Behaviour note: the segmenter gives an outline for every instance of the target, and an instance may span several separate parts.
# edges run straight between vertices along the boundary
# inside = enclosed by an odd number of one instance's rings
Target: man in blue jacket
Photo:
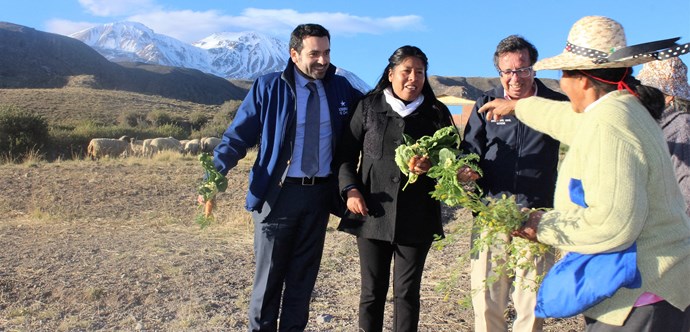
[[[254,242],[256,269],[249,310],[249,331],[303,331],[307,324],[310,299],[319,268],[331,204],[338,195],[332,164],[333,155],[350,114],[361,95],[344,77],[335,75],[336,68],[330,64],[330,35],[326,29],[316,24],[304,24],[296,27],[290,38],[290,60],[285,70],[257,78],[214,152],[214,162],[217,170],[224,175],[246,155],[247,149],[258,144],[257,158],[249,175],[249,190],[246,200],[246,209],[251,211],[255,229]],[[307,116],[316,112],[319,116],[314,141],[317,147],[302,149],[308,142]],[[317,150],[318,154],[314,162],[309,155]],[[303,171],[306,165],[313,170]]]
[[[500,75],[501,86],[486,92],[477,100],[465,128],[461,149],[468,153],[477,153],[480,157],[479,165],[485,174],[476,182],[486,196],[497,198],[514,195],[518,205],[527,208],[552,208],[559,154],[559,142],[524,125],[514,116],[508,116],[496,122],[487,122],[484,116],[476,112],[481,106],[496,98],[519,99],[535,95],[551,99],[566,101],[567,97],[546,87],[540,80],[536,79],[532,66],[537,60],[539,54],[533,45],[520,36],[512,35],[500,41],[494,54],[494,63]],[[504,316],[512,290],[512,298],[516,314],[512,331],[542,331],[543,320],[535,317],[534,312],[536,301],[536,286],[533,282],[535,276],[548,270],[555,262],[552,254],[532,258],[539,271],[531,271],[519,267],[514,271],[504,271],[495,282],[494,264],[503,260],[507,253],[497,247],[484,250],[471,258],[472,301],[474,310],[475,331],[509,331]],[[515,284],[506,274],[515,274]],[[513,241],[507,233],[506,240]],[[473,239],[482,234],[473,234]]]

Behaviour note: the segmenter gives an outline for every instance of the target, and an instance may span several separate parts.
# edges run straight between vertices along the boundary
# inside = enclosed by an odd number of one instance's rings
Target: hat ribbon
[[[578,71],[582,74],[590,78],[603,83],[610,84],[616,84],[617,86],[617,90],[621,90],[625,89],[633,95],[639,98],[639,95],[629,87],[629,85],[624,82],[625,79],[630,71],[630,67],[626,67],[626,70],[622,77],[619,81],[615,82],[616,81],[611,81],[600,78],[587,73],[587,72],[580,70]]]
[[[650,57],[661,60],[682,55],[690,52],[690,43],[680,45],[675,43],[680,37],[639,44],[621,48],[618,50],[612,49],[610,54],[605,52],[576,45],[566,41],[565,50],[578,55],[593,58],[593,63],[597,64],[601,64],[614,61],[620,61],[626,58]]]

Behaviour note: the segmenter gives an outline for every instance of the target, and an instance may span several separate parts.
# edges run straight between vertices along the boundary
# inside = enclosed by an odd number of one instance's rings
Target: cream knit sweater
[[[683,199],[674,174],[668,148],[660,128],[637,98],[624,91],[616,91],[607,95],[587,113],[575,113],[568,102],[556,102],[536,97],[521,99],[516,106],[516,116],[532,128],[548,134],[570,147],[560,168],[556,187],[554,209],[543,216],[538,228],[538,240],[562,250],[588,254],[623,250],[637,241],[638,251],[638,264],[642,277],[642,287],[637,289],[620,288],[613,296],[584,312],[586,316],[608,324],[619,326],[623,324],[637,298],[645,291],[656,294],[683,311],[690,303],[690,218],[685,214]],[[587,207],[579,206],[571,201],[568,187],[571,179],[581,180]]]

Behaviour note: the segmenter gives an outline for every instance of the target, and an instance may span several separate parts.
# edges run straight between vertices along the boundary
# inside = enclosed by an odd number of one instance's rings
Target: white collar
[[[386,102],[391,106],[393,110],[403,118],[414,112],[418,107],[424,100],[424,95],[420,94],[415,100],[410,103],[406,105],[403,101],[395,97],[390,86],[383,91]]]
[[[617,91],[611,91],[593,102],[584,109],[583,113],[586,113],[590,111],[597,105],[604,100],[610,97],[614,92],[619,92]]]

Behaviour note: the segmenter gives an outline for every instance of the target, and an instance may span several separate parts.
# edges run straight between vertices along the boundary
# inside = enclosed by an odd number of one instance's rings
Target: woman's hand
[[[408,163],[409,171],[417,175],[420,175],[426,173],[432,167],[431,162],[428,157],[415,155],[410,160]]]
[[[517,230],[512,232],[511,235],[515,237],[519,237],[524,238],[531,241],[538,242],[537,235],[538,225],[540,221],[542,216],[546,212],[537,210],[531,212],[527,220],[523,226]]]
[[[457,170],[457,180],[462,183],[472,182],[475,181],[480,178],[480,174],[473,170],[468,166],[464,166]]]
[[[508,100],[499,98],[485,104],[480,108],[478,110],[479,113],[486,113],[486,120],[493,122],[500,119],[504,116],[513,114],[516,106],[517,100]]]
[[[354,188],[347,191],[346,195],[347,197],[346,204],[349,211],[356,214],[360,214],[364,216],[368,216],[368,209],[365,201],[361,193],[358,189]]]

